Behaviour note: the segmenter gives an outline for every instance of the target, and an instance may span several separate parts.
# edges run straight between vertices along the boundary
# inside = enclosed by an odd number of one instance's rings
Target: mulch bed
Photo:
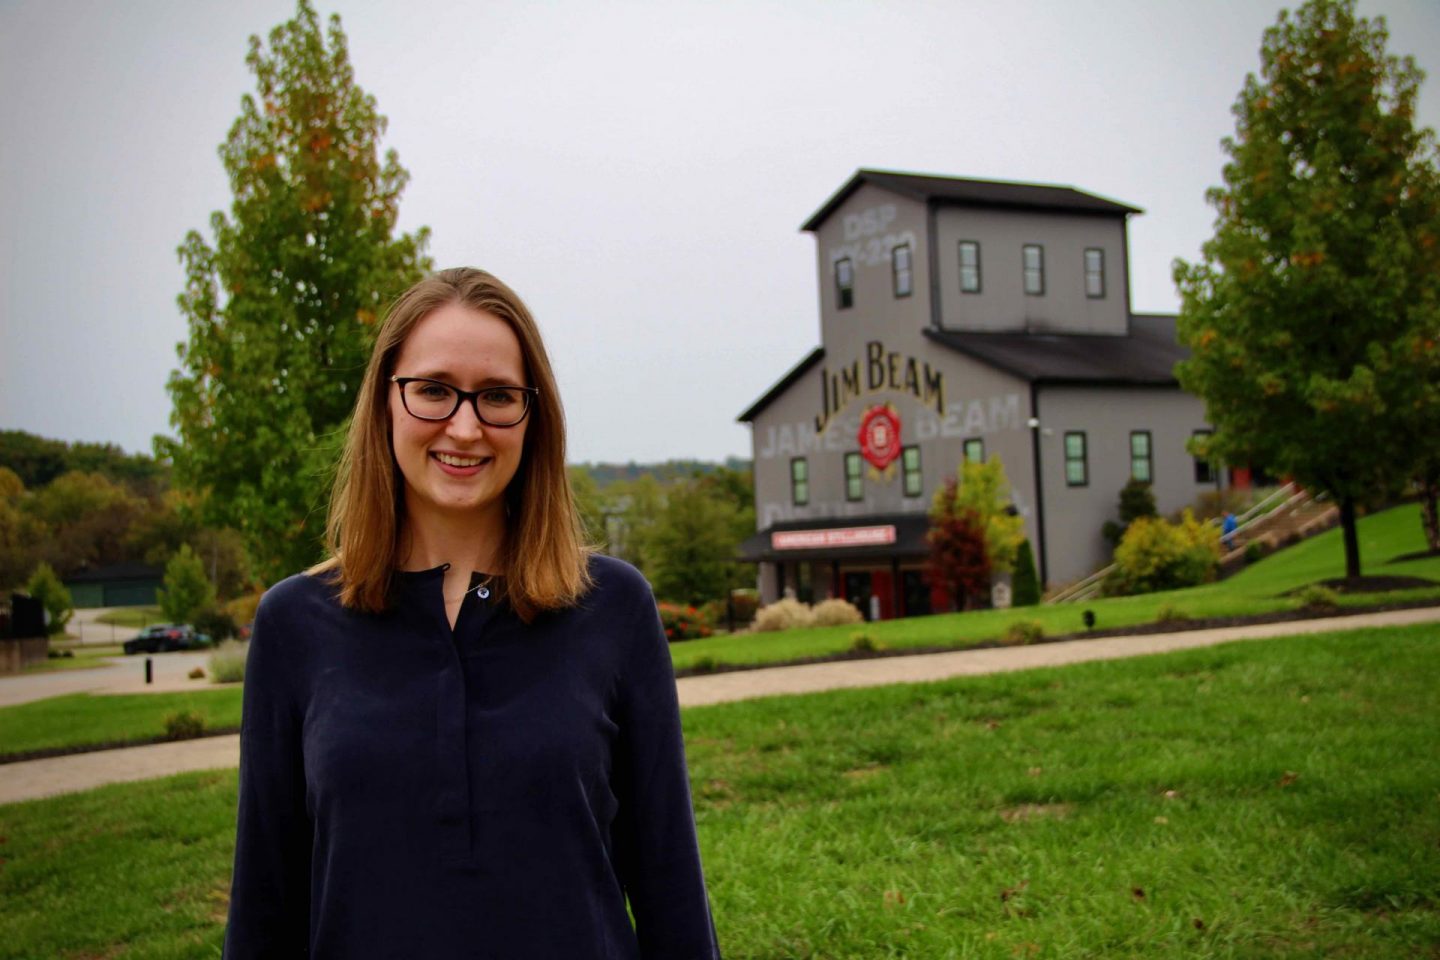
[[[1337,578],[1321,581],[1318,585],[1346,594],[1358,594],[1440,586],[1440,582],[1425,578],[1410,576],[1363,576],[1356,578]],[[1306,588],[1301,588],[1290,593],[1298,593]]]

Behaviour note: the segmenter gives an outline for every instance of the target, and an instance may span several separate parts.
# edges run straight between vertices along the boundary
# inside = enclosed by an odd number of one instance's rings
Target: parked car
[[[173,624],[160,624],[144,628],[134,639],[124,642],[123,649],[125,654],[150,653],[200,649],[211,645],[211,639],[208,635],[197,632],[191,625]]]

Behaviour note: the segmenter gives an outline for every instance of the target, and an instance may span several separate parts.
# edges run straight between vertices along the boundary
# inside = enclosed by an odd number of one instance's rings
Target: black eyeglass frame
[[[515,385],[491,385],[475,391],[466,391],[446,382],[429,378],[392,376],[388,379],[399,387],[402,404],[408,415],[426,422],[443,422],[453,417],[463,403],[468,400],[479,422],[487,426],[500,429],[516,426],[523,422],[529,414],[534,398],[538,396],[539,388]],[[409,409],[404,387],[411,382],[433,383],[453,391],[456,396],[455,404],[444,417],[427,417],[416,414]],[[524,408],[519,418],[509,423],[494,423],[481,414],[478,404],[478,397],[482,394],[495,389],[518,390],[524,398]]]

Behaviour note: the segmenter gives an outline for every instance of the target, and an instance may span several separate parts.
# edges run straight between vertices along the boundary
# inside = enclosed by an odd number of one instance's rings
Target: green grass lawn
[[[676,669],[765,663],[836,654],[849,649],[856,634],[862,631],[889,649],[935,646],[962,647],[999,637],[1008,624],[1021,619],[1041,621],[1048,636],[1083,631],[1083,611],[1094,611],[1097,629],[1127,627],[1155,621],[1163,606],[1176,607],[1192,618],[1250,615],[1298,608],[1298,601],[1283,594],[1309,583],[1344,576],[1341,530],[1336,528],[1270,556],[1226,580],[1189,589],[1068,604],[916,617],[867,624],[766,633],[742,633],[676,643],[670,648]],[[1363,572],[1370,575],[1409,575],[1440,581],[1440,557],[1398,562],[1395,558],[1425,549],[1417,504],[1408,504],[1359,520]],[[1439,587],[1340,597],[1342,607],[1421,599],[1440,600]]]
[[[73,656],[65,657],[53,657],[27,665],[23,668],[22,673],[41,673],[63,670],[100,668],[113,665],[107,662],[107,658],[123,655],[123,647],[118,644],[111,645],[81,646],[66,644],[57,644],[52,642],[51,649],[58,651],[69,651]]]
[[[727,958],[1102,958],[1416,957],[1440,941],[1440,699],[1440,627],[1428,626],[1246,642],[1165,655],[941,682],[780,698],[686,710],[685,722],[697,816],[721,944]],[[187,958],[219,955],[231,853],[236,776],[230,772],[188,775],[0,808],[0,958],[65,957]]]
[[[166,621],[159,606],[134,606],[114,609],[96,618],[97,622],[119,626],[138,628]]]
[[[204,716],[206,728],[237,727],[240,721],[241,688],[237,685],[222,689],[191,692],[115,695],[71,694],[0,709],[0,756],[52,748],[104,743],[109,744],[147,740],[165,734],[164,717],[184,709]]]

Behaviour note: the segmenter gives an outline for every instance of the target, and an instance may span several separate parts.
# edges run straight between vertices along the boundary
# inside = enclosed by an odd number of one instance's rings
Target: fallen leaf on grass
[[[1027,771],[1027,775],[1033,777],[1039,776],[1042,772],[1042,768],[1038,766],[1032,766]]]
[[[1169,823],[1168,818],[1164,816],[1155,816],[1154,819],[1154,823],[1161,825],[1165,825]]]
[[[1206,924],[1202,919],[1197,917],[1192,920],[1192,924],[1196,930],[1203,932],[1206,928]]]
[[[1174,799],[1179,796],[1179,792],[1173,789],[1169,789],[1164,792],[1163,796],[1168,799]]]
[[[903,892],[896,890],[886,890],[883,894],[883,901],[886,906],[904,904],[906,900]]]
[[[1278,785],[1282,788],[1288,787],[1297,781],[1301,777],[1299,773],[1291,771],[1286,771],[1280,779]]]
[[[1002,902],[1007,902],[1014,896],[1022,892],[1028,885],[1028,880],[1022,880],[1020,883],[1013,887],[1006,888],[1001,891],[999,896]]]
[[[1074,808],[1069,804],[1022,804],[1000,810],[999,814],[1006,823],[1015,823],[1033,819],[1045,818],[1049,817],[1059,819],[1066,817]]]
[[[1146,894],[1143,888],[1139,887],[1134,887],[1131,892],[1133,898],[1137,901],[1141,901],[1145,900]]]

